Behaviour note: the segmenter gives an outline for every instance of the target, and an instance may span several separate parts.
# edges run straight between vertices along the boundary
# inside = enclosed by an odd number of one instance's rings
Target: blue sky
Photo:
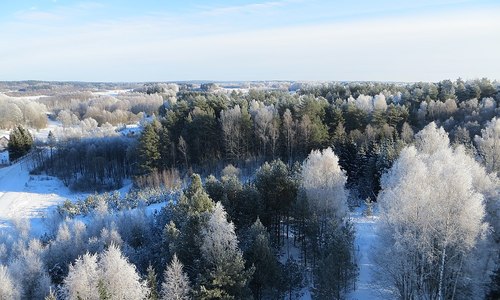
[[[389,81],[434,81],[445,79],[489,77],[500,81],[500,0],[424,0],[416,1],[374,0],[347,1],[331,0],[205,1],[187,0],[95,1],[49,0],[15,1],[5,0],[0,2],[0,80],[26,80],[137,81],[213,80],[366,80]]]

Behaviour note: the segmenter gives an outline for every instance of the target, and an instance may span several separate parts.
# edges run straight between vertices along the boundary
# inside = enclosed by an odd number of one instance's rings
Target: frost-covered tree
[[[5,99],[0,98],[0,128],[13,128],[17,125],[21,123],[23,115],[21,110],[16,104],[9,101]]]
[[[144,284],[142,283],[134,265],[130,264],[126,258],[123,255],[118,247],[113,244],[102,254],[100,256],[99,267],[102,273],[101,283],[107,294],[113,299],[142,299],[145,297],[146,291]]]
[[[165,270],[164,275],[164,282],[162,283],[161,300],[187,300],[191,299],[191,289],[188,277],[183,270],[183,265],[178,259],[175,253],[171,262]]]
[[[226,110],[222,111],[220,116],[220,120],[222,128],[225,150],[228,157],[234,159],[240,159],[243,151],[241,142],[243,133],[242,130],[242,114],[241,109],[239,105],[235,105],[233,108]]]
[[[101,276],[97,260],[97,255],[87,253],[75,260],[75,263],[70,265],[68,276],[64,279],[63,288],[63,293],[66,299],[89,299],[87,300],[99,299],[99,293],[98,289],[99,281]]]
[[[463,147],[452,148],[449,144],[449,140],[444,130],[431,123],[416,135],[416,145],[405,148],[391,169],[382,178],[382,191],[378,198],[381,213],[380,236],[381,243],[376,258],[382,278],[387,279],[394,287],[401,298],[408,299],[428,298],[433,299],[450,299],[462,295],[467,298],[474,296],[467,293],[469,273],[468,263],[473,259],[472,252],[478,241],[484,234],[487,227],[484,221],[485,211],[483,202],[484,196],[471,171],[478,168],[477,162],[467,156]]]
[[[261,104],[261,107],[254,111],[254,125],[255,135],[260,143],[260,155],[266,156],[267,154],[268,145],[272,140],[276,141],[272,138],[277,136],[278,128],[278,124],[274,121],[276,117],[276,111],[274,106],[265,106]]]
[[[130,264],[122,254],[118,247],[112,244],[109,248],[98,256],[89,254],[86,254],[78,259],[74,264],[70,266],[68,276],[65,278],[63,288],[65,294],[68,299],[107,299],[128,299],[132,300],[139,299],[144,299],[146,295],[146,289],[139,276],[134,265]]]
[[[293,158],[296,141],[296,129],[297,125],[293,118],[291,111],[287,108],[283,114],[282,121],[283,126],[282,127],[283,134],[285,141],[286,155],[290,163]]]
[[[18,290],[9,272],[8,266],[0,265],[0,300],[11,300],[20,299]]]
[[[45,269],[42,258],[43,248],[39,240],[31,240],[26,248],[23,247],[18,255],[9,266],[13,280],[20,288],[21,299],[42,299],[49,293],[50,283],[51,283],[50,278]]]
[[[312,151],[304,162],[302,168],[302,186],[306,193],[310,208],[314,210],[318,215],[325,216],[331,216],[335,215],[340,217],[344,217],[348,210],[347,205],[347,192],[344,187],[347,180],[345,173],[340,167],[338,158],[330,147],[322,151],[316,150]]]
[[[216,203],[213,212],[211,213],[206,226],[202,232],[202,240],[201,253],[204,260],[205,267],[199,283],[200,289],[198,292],[201,299],[245,299],[249,297],[250,293],[248,286],[249,280],[253,272],[253,268],[249,270],[245,270],[245,262],[241,251],[238,247],[238,242],[233,223],[228,222],[226,213],[221,203]]]
[[[353,250],[354,232],[347,219],[347,197],[348,193],[344,186],[347,180],[345,173],[339,166],[339,159],[330,147],[322,151],[316,150],[311,152],[302,165],[302,188],[311,213],[307,227],[307,236],[311,250],[315,278],[314,291],[314,297],[320,299],[341,298],[349,289],[350,284],[356,277],[356,270],[353,257]]]
[[[56,293],[52,288],[51,288],[48,295],[43,299],[45,300],[57,300]]]
[[[414,135],[414,133],[411,127],[408,123],[405,122],[402,127],[400,136],[403,141],[408,144],[412,141],[413,141]]]
[[[73,222],[65,221],[60,224],[55,237],[51,244],[51,247],[48,248],[45,255],[45,263],[48,267],[52,280],[56,284],[60,284],[68,272],[68,268],[73,261],[80,255],[85,252],[86,236],[86,230],[85,225],[81,222]]]
[[[500,171],[500,118],[493,118],[482,131],[481,137],[477,136],[475,137],[475,141],[478,147],[479,153],[480,153],[486,167],[489,172],[495,172],[498,174]]]

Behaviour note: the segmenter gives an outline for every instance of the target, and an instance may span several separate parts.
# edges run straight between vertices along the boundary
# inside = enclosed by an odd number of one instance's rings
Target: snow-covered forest
[[[500,83],[485,78],[474,80],[447,80],[431,83],[327,82],[238,82],[100,83],[0,82],[0,135],[8,139],[7,152],[11,162],[0,167],[0,299],[433,299],[499,299],[500,290]]]

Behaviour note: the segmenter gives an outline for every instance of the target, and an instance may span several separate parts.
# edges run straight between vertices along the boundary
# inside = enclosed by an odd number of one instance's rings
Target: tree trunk
[[[439,283],[438,288],[438,298],[439,300],[443,300],[444,299],[443,290],[442,292],[443,286],[443,281],[445,264],[446,250],[446,246],[444,246],[442,252],[442,254],[440,266]]]

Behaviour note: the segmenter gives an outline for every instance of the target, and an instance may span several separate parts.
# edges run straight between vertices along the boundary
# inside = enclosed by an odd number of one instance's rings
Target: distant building
[[[133,125],[127,125],[117,130],[121,135],[129,137],[139,136],[142,130],[142,128],[136,124],[131,124]]]

